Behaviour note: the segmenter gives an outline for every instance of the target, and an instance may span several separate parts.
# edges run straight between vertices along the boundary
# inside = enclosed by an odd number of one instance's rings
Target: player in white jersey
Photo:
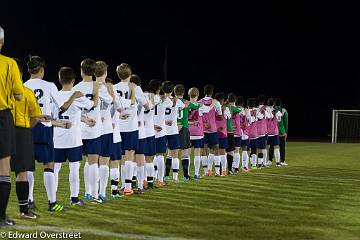
[[[109,175],[109,163],[112,150],[111,148],[113,143],[113,130],[111,113],[110,111],[115,99],[115,96],[112,84],[106,84],[107,70],[108,67],[106,63],[102,61],[96,62],[95,72],[96,82],[102,87],[108,89],[108,95],[110,95],[112,100],[111,102],[107,101],[110,99],[105,99],[100,96],[100,110],[102,130],[101,133],[101,150],[99,160],[99,180],[100,185],[98,198],[103,201],[106,200],[106,191]]]
[[[124,195],[133,195],[132,185],[132,179],[135,166],[135,151],[137,148],[139,136],[139,132],[137,111],[137,104],[145,107],[146,110],[149,110],[149,106],[141,88],[130,82],[131,74],[131,68],[127,63],[123,63],[117,67],[117,74],[121,81],[113,86],[120,98],[130,99],[133,101],[135,98],[138,103],[130,106],[129,108],[125,108],[127,118],[121,118],[119,123],[122,140],[123,157],[125,161],[122,173],[123,173],[123,178],[125,178],[125,184]]]
[[[169,175],[171,167],[173,171],[173,180],[177,182],[178,180],[178,174],[180,162],[179,163],[178,152],[180,148],[180,143],[179,132],[177,124],[178,112],[182,110],[186,106],[181,100],[176,98],[177,97],[172,97],[172,93],[174,89],[173,83],[169,81],[162,82],[162,89],[164,93],[166,98],[170,99],[173,103],[172,107],[167,107],[165,110],[166,136],[169,153],[166,162],[166,166],[165,179],[170,179]]]
[[[105,85],[93,81],[93,76],[95,72],[96,62],[91,59],[84,59],[81,64],[81,75],[83,80],[74,87],[74,90],[80,91],[89,99],[99,103],[89,110],[84,109],[82,114],[84,118],[89,118],[93,119],[97,122],[94,126],[90,127],[83,123],[81,125],[83,144],[83,154],[88,157],[84,167],[85,197],[85,199],[94,201],[98,203],[102,203],[102,200],[98,197],[99,181],[99,169],[98,164],[101,151],[101,145],[102,123],[100,105],[101,100],[107,104],[111,104],[113,100]]]
[[[69,161],[69,172],[70,194],[71,199],[69,204],[83,206],[86,204],[79,198],[80,182],[79,176],[80,162],[82,159],[82,149],[81,126],[81,117],[82,109],[90,109],[94,106],[94,102],[84,97],[82,97],[75,100],[71,105],[67,111],[62,111],[58,109],[54,109],[55,116],[58,121],[71,123],[71,127],[69,129],[57,127],[54,128],[54,135],[55,161],[55,167],[56,189],[58,189],[58,175],[63,162]],[[62,67],[59,72],[59,81],[62,86],[62,90],[58,93],[61,100],[67,99],[74,93],[73,86],[75,79],[75,73],[70,67]],[[90,126],[95,124],[94,120],[86,119],[86,123]]]
[[[48,210],[56,212],[61,211],[65,208],[56,202],[56,190],[54,170],[54,149],[52,125],[51,122],[42,122],[44,123],[39,123],[32,129],[36,159],[44,164],[44,183],[48,198],[49,204]],[[82,96],[80,92],[75,92],[70,96],[68,100],[60,98],[58,90],[54,84],[43,80],[44,74],[45,61],[41,58],[33,55],[28,62],[28,70],[31,75],[31,78],[24,85],[34,91],[36,97],[43,114],[50,116],[52,115],[51,101],[58,108],[63,111],[67,110],[75,99]],[[31,172],[29,175],[33,175]]]
[[[161,86],[161,82],[156,79],[152,79],[149,84],[149,89],[155,93],[154,100],[155,107],[154,108],[154,123],[155,135],[156,157],[154,161],[155,175],[158,180],[158,186],[161,187],[165,186],[166,184],[164,180],[164,169],[165,171],[164,164],[165,164],[164,155],[166,152],[167,144],[166,137],[166,133],[165,114],[166,108],[170,108],[173,104],[173,103],[169,98],[160,96]]]

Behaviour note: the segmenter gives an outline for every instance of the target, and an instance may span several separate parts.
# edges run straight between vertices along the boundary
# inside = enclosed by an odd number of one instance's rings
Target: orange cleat
[[[226,171],[222,171],[221,177],[222,176],[227,176],[227,172]]]
[[[213,174],[212,170],[208,170],[208,172],[207,176],[213,176]]]
[[[160,182],[159,180],[158,185],[158,187],[165,187],[167,184],[164,182]]]
[[[134,191],[130,189],[124,189],[124,193],[123,191],[124,196],[130,196],[134,194]]]

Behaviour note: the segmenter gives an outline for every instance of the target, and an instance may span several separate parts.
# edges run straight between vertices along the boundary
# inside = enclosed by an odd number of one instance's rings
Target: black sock
[[[29,189],[29,185],[28,181],[17,181],[16,184],[16,193],[17,195],[20,212],[23,213],[27,214],[29,209],[28,208],[28,201]]]
[[[116,186],[117,189],[119,182],[120,181],[112,180],[111,180],[111,184],[112,186]],[[118,192],[118,190],[112,190],[112,195],[116,195]]]
[[[169,176],[172,164],[172,158],[167,158],[166,161],[166,168],[165,177]]]
[[[0,219],[5,219],[6,217],[6,210],[8,203],[9,198],[11,190],[11,181],[10,176],[0,176]]]
[[[189,160],[188,158],[184,158],[183,160],[182,158],[183,173],[185,178],[188,179],[189,177],[189,171],[188,173],[189,165]]]
[[[232,169],[233,160],[233,156],[228,154],[227,155],[227,161],[228,167],[228,171],[229,173]]]

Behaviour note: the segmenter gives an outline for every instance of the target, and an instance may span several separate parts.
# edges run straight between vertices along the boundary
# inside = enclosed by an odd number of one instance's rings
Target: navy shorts
[[[280,140],[279,135],[274,135],[276,136],[269,136],[268,139],[268,144],[271,146],[279,146],[280,144]]]
[[[55,162],[59,163],[66,162],[67,160],[70,162],[77,162],[82,160],[82,146],[78,146],[80,147],[71,148],[57,149],[56,148],[54,149],[55,155]]]
[[[145,138],[143,139],[139,139],[138,142],[137,147],[135,151],[136,154],[145,154],[147,145],[147,139]]]
[[[53,131],[52,127],[47,127],[42,124],[43,123],[39,123],[32,129],[32,133],[34,144],[34,152],[35,158],[38,162],[45,163],[53,162],[54,160],[54,150],[53,135]]]
[[[100,155],[101,151],[101,137],[97,137],[99,138],[89,139],[83,139],[83,154],[86,155]]]
[[[103,157],[110,157],[112,152],[111,147],[112,149],[113,141],[113,133],[109,133],[101,136],[101,149],[100,156]]]
[[[162,136],[164,137],[155,138],[156,148],[156,153],[158,154],[162,154],[166,153],[166,147],[167,149],[166,142],[166,136]]]
[[[123,152],[124,151],[135,151],[138,147],[139,135],[137,129],[136,131],[128,132],[121,132],[121,136],[122,140],[121,144]]]
[[[258,147],[256,148],[262,149],[266,149],[266,139],[267,137],[265,136],[260,137],[258,139],[258,144],[257,142]]]
[[[200,148],[204,148],[204,140],[203,138],[201,139],[191,140],[191,143],[194,148],[195,149]]]
[[[235,147],[241,147],[241,140],[242,142],[241,138],[242,137],[235,137]]]
[[[228,148],[228,138],[219,138],[219,147],[220,149],[224,149]]]
[[[156,143],[155,136],[150,137],[146,138],[146,147],[145,156],[155,156],[157,151],[156,147]]]
[[[111,153],[110,160],[114,161],[115,160],[120,160],[122,159],[122,155],[121,142],[117,142],[119,143],[112,143]]]
[[[166,136],[167,142],[167,146],[169,150],[173,150],[180,149],[180,141],[179,134],[176,134],[172,135],[168,135]]]
[[[205,144],[206,144],[210,147],[214,147],[212,146],[220,144],[219,143],[219,138],[217,132],[213,132],[215,133],[206,133],[204,134],[204,138]]]
[[[250,148],[250,144],[249,139],[245,139],[247,140],[241,140],[241,145],[240,143],[241,147],[243,147]]]
[[[255,149],[258,148],[258,139],[250,139],[249,143],[251,144],[249,144],[251,149]]]

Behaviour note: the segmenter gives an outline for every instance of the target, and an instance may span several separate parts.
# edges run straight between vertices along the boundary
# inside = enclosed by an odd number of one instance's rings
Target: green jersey
[[[226,130],[230,133],[233,132],[234,128],[233,127],[232,119],[233,113],[240,113],[241,111],[241,109],[233,105],[230,108],[231,118],[227,120],[227,129],[229,130]]]
[[[179,110],[178,115],[177,123],[180,127],[181,126],[185,128],[188,128],[188,118],[189,110],[198,110],[201,106],[201,104],[199,103],[194,103],[190,102],[188,106],[181,110]],[[185,99],[179,99],[183,102],[185,102]]]

